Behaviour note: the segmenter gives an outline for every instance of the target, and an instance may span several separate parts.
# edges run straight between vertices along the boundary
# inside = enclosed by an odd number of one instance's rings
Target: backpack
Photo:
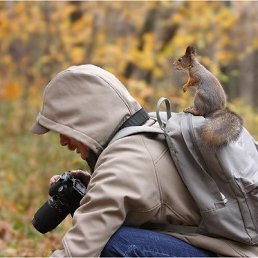
[[[197,227],[180,226],[179,229],[173,230],[179,233],[190,232],[194,232],[215,237],[221,237],[252,245],[258,244],[258,147],[257,143],[244,127],[238,139],[216,150],[208,147],[203,141],[200,136],[200,130],[206,118],[199,116],[194,116],[188,113],[171,113],[170,104],[167,98],[162,98],[158,101],[156,113],[149,113],[149,117],[159,122],[160,128],[144,126],[133,126],[127,127],[119,131],[110,142],[112,142],[127,136],[140,133],[152,133],[164,135],[170,151],[171,156],[182,179],[198,206],[201,216],[201,221]],[[166,104],[166,112],[160,112],[160,108],[163,102]]]

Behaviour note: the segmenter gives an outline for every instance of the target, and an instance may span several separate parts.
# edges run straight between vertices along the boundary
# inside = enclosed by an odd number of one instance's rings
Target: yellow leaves
[[[164,76],[164,72],[163,67],[159,67],[157,64],[156,66],[153,71],[153,72],[155,76],[155,77],[160,78],[163,76]]]
[[[177,13],[173,15],[170,20],[171,20],[172,23],[180,25],[179,24],[184,21],[184,16],[179,13]]]
[[[223,30],[229,30],[234,27],[237,21],[237,18],[235,14],[234,16],[234,13],[230,11],[230,9],[224,7],[219,10],[221,11],[217,13],[214,17],[216,23],[218,23]]]
[[[144,47],[143,50],[133,49],[131,53],[131,60],[135,60],[133,61],[138,64],[136,65],[140,67],[143,69],[150,70],[155,68],[155,48],[156,44],[155,35],[150,33],[146,33],[143,38],[144,43]]]
[[[75,5],[63,3],[58,3],[58,7],[54,4],[55,5],[51,7],[57,7],[57,9],[53,13],[52,15],[53,21],[58,23],[67,19],[76,9]],[[47,4],[49,4],[48,2]]]
[[[132,79],[131,79],[127,81],[127,86],[130,92],[140,103],[142,105],[146,107],[147,107],[148,103],[148,99],[152,96],[153,96],[153,88],[152,88],[143,81],[136,80]]]
[[[84,48],[80,47],[73,47],[71,50],[71,54],[70,52],[72,63],[75,64],[80,64],[84,62],[85,60],[85,52]]]
[[[12,61],[11,55],[7,54],[9,55],[5,55],[1,57],[1,61],[4,65],[5,67],[9,67],[13,64]]]
[[[20,85],[14,83],[10,83],[10,84],[5,85],[1,93],[0,94],[1,99],[9,101],[14,101],[21,97],[22,93],[22,89]]]
[[[7,16],[7,14],[3,12],[0,12],[0,37],[2,38],[7,35],[8,30],[10,26],[10,21],[8,21]]]
[[[173,49],[181,51],[186,45],[193,44],[200,49],[205,49],[211,45],[215,47],[214,49],[221,49],[223,50],[232,45],[232,35],[234,28],[237,23],[237,14],[230,8],[219,2],[195,1],[191,1],[176,13],[172,15],[170,19],[172,23],[177,24],[179,27],[176,35],[173,40]]]
[[[93,26],[93,18],[92,14],[89,13],[89,14],[84,15],[83,17],[74,23],[72,27],[74,28],[72,29],[78,33],[80,33],[86,30],[85,29],[87,26],[88,28]]]
[[[232,51],[228,50],[226,50],[222,51],[224,50],[220,51],[217,55],[218,59],[218,61],[221,63],[225,65],[234,60],[235,56],[235,55]]]
[[[7,176],[6,174],[6,179],[8,183],[13,183],[15,179],[14,175],[12,174],[8,174]]]
[[[147,56],[146,54],[141,52],[137,52],[135,56],[137,60],[138,60],[137,65],[143,69],[149,70],[153,68],[154,66],[154,61],[151,57],[151,56],[150,52]]]
[[[177,51],[176,55],[179,55],[177,56],[184,54],[184,53],[186,46],[190,45],[196,42],[197,38],[195,34],[191,33],[189,33],[186,31],[179,31],[179,33],[178,37],[175,38],[173,42],[173,48]]]
[[[254,38],[252,43],[253,43],[254,48],[258,49],[258,37],[256,37]]]
[[[35,107],[35,109],[39,109],[40,105],[41,107],[42,98],[41,93],[38,88],[38,85],[34,85],[30,87],[28,92],[29,94],[29,99],[31,106]],[[41,80],[39,83],[43,83]]]

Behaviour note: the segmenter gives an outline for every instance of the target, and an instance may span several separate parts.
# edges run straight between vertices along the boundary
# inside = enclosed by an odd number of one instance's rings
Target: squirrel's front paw
[[[186,92],[187,90],[187,86],[185,84],[183,87],[183,92]]]

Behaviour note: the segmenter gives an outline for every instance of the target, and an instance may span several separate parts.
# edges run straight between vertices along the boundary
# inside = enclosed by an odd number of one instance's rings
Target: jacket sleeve
[[[73,218],[73,226],[65,235],[63,239],[63,246],[64,250],[57,250],[51,255],[54,257],[58,256],[75,257],[99,257],[105,245],[113,234],[126,220],[128,213],[139,210],[140,217],[144,219],[143,223],[149,220],[150,211],[156,207],[159,201],[154,192],[148,191],[149,196],[145,196],[145,189],[151,187],[156,191],[157,188],[146,183],[146,176],[145,171],[154,175],[150,168],[151,160],[150,156],[146,154],[146,149],[141,146],[140,135],[137,137],[129,137],[140,141],[140,144],[132,141],[127,144],[126,148],[120,144],[113,144],[105,150],[100,157],[88,186],[88,192],[81,202],[81,206],[76,211]],[[137,219],[140,224],[142,219]],[[146,205],[146,198],[149,199]]]

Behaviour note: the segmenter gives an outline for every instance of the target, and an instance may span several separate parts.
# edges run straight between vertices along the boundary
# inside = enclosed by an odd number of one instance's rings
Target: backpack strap
[[[164,134],[163,130],[162,129],[151,126],[130,126],[132,127],[127,127],[119,131],[112,139],[109,143],[110,144],[116,141],[127,136],[128,136],[141,133],[151,133],[160,134]]]
[[[137,124],[133,124],[129,125],[126,127],[122,127],[122,129],[118,131],[108,144],[110,144],[117,140],[125,137],[131,135],[142,133],[147,133],[164,134],[165,132],[166,121],[171,117],[171,106],[169,101],[167,98],[161,97],[163,98],[160,98],[157,104],[156,111],[156,117],[154,112],[147,115],[144,115],[145,119],[147,117],[155,120],[159,122],[160,128],[158,128],[151,126],[147,126],[141,125],[143,126],[137,126]],[[164,102],[166,106],[166,112],[165,110],[166,116],[166,120],[162,119],[160,113],[161,106]]]
[[[167,115],[166,121],[168,121],[171,116],[171,108],[170,101],[166,98],[163,97],[159,99],[156,107],[156,117],[161,129],[164,131],[165,131],[166,122],[163,122],[165,121],[161,119],[160,114],[160,110],[161,106],[163,103],[164,102],[166,106],[166,117]]]
[[[144,110],[146,109],[142,108],[139,110],[125,121],[120,127],[113,132],[109,138],[106,143],[103,147],[103,149],[107,147],[109,145],[116,134],[125,128],[139,126],[143,125],[143,124],[150,119],[149,114]],[[102,151],[102,150],[98,153],[99,156]]]

